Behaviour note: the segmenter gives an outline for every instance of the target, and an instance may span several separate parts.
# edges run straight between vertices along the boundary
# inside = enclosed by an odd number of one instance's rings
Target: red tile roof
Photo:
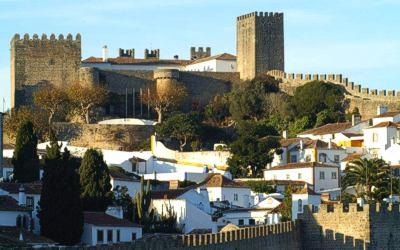
[[[388,121],[384,122],[382,122],[375,125],[371,127],[370,127],[366,129],[376,128],[391,127],[398,127],[398,124]]]
[[[147,65],[158,64],[156,65],[163,64],[184,65],[188,64],[189,63],[193,61],[189,60],[185,60],[165,59],[138,59],[127,57],[125,57],[109,58],[107,62],[104,62],[102,58],[92,57],[90,57],[82,61],[84,63],[106,63],[115,64],[119,64],[140,65]]]
[[[392,111],[390,112],[386,112],[382,114],[378,115],[372,118],[382,118],[389,117],[393,117],[400,114],[400,112],[396,111]]]
[[[0,211],[31,211],[33,210],[27,207],[18,205],[18,202],[13,198],[7,195],[0,195]]]
[[[120,219],[107,214],[103,212],[84,212],[84,223],[99,226],[120,227],[142,227],[141,225],[133,223],[128,220],[124,219]]]
[[[48,244],[52,245],[57,243],[49,239],[42,236],[37,235],[27,230],[14,226],[0,226],[0,241],[1,249],[5,246],[1,243],[8,243],[7,247],[10,248],[11,245],[14,246],[14,249],[20,249],[15,246],[22,244]],[[22,232],[23,238],[23,242],[20,241],[19,238],[21,232]],[[20,248],[23,249],[29,249],[24,247],[25,248]]]
[[[351,122],[346,122],[344,123],[332,123],[324,125],[323,126],[308,130],[301,133],[299,134],[301,135],[312,134],[316,135],[331,134],[339,133],[353,126]]]
[[[304,148],[311,148],[328,149],[329,145],[330,144],[321,140],[312,140],[308,138],[292,138],[290,139],[282,139],[280,142],[282,147],[287,147],[293,144],[299,144],[301,140],[303,143]],[[334,149],[342,149],[342,148],[333,142],[331,142],[331,148]],[[297,149],[299,146],[300,145],[297,145]]]
[[[27,194],[41,194],[42,184],[41,182],[26,183],[20,184],[22,183],[4,182],[0,182],[0,189],[2,189],[10,193],[14,194],[19,193],[19,189],[21,185],[24,187],[26,195]]]
[[[211,60],[236,60],[236,56],[233,55],[228,53],[222,53],[224,54],[220,54],[213,56],[207,57],[196,60],[190,63],[191,64],[195,64]]]
[[[210,174],[201,184],[202,186],[211,187],[219,187],[238,188],[250,188],[247,186],[243,183],[236,182],[232,180],[231,180],[224,176],[220,174]]]
[[[267,171],[278,170],[287,169],[306,168],[322,167],[331,168],[338,168],[338,166],[326,164],[324,164],[317,162],[304,162],[300,163],[291,163],[284,165],[280,166],[272,167],[269,169],[264,170]]]
[[[110,171],[109,175],[110,175],[111,178],[115,180],[126,181],[136,182],[140,182],[141,181],[133,177],[120,172],[114,171]]]
[[[359,154],[355,153],[354,154],[350,154],[346,156],[346,157],[341,160],[341,162],[346,162],[351,161],[355,159],[357,159],[363,156],[363,154]]]

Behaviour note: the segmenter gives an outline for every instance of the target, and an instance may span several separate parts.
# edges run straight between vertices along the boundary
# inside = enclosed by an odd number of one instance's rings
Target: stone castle
[[[188,95],[182,108],[188,110],[194,107],[204,106],[216,95],[228,92],[233,85],[266,72],[282,81],[281,87],[283,91],[291,94],[295,88],[312,80],[318,80],[327,81],[342,85],[346,91],[346,95],[350,102],[350,109],[358,107],[363,117],[368,118],[375,115],[376,106],[386,105],[391,109],[397,109],[397,103],[400,99],[400,92],[381,90],[370,90],[352,82],[338,74],[330,75],[289,74],[284,72],[284,36],[283,13],[272,13],[255,12],[237,17],[237,57],[227,54],[212,56],[210,47],[204,48],[190,48],[190,59],[183,60],[176,56],[172,59],[161,59],[160,49],[145,50],[143,59],[135,58],[135,49],[120,49],[117,58],[108,58],[108,50],[103,52],[103,58],[90,57],[82,61],[81,35],[77,34],[74,40],[72,35],[47,36],[43,34],[40,39],[36,34],[31,37],[26,33],[22,38],[18,34],[13,37],[11,43],[11,106],[16,107],[32,104],[32,93],[37,89],[48,84],[67,88],[71,84],[78,81],[87,84],[101,84],[109,90],[112,96],[105,107],[105,116],[124,117],[127,113],[130,118],[139,113],[140,95],[148,85],[154,82],[161,84],[165,87],[168,83],[178,81],[186,86]],[[194,70],[187,70],[189,65],[202,65],[213,60],[223,60],[231,63],[231,68],[216,69],[212,70],[199,67]],[[126,100],[131,100],[127,106]]]

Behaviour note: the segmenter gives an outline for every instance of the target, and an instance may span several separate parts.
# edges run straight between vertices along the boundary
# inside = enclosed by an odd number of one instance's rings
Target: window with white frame
[[[332,179],[337,179],[337,173],[336,172],[332,172],[331,175]]]
[[[321,162],[325,163],[327,159],[327,155],[324,153],[320,153],[319,156],[319,162]]]
[[[234,201],[238,201],[238,194],[234,194]]]
[[[97,243],[98,243],[102,244],[104,240],[104,234],[103,230],[97,230]]]
[[[290,162],[292,163],[296,163],[297,161],[297,155],[296,154],[292,154],[291,156],[290,154]]]
[[[320,180],[324,180],[325,178],[325,172],[324,171],[320,171],[319,174],[319,178]]]
[[[298,178],[299,180],[302,179],[302,173],[298,173]]]
[[[290,180],[290,174],[286,174],[286,180]]]

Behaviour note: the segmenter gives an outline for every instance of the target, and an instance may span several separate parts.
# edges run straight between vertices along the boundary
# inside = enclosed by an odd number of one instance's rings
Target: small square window
[[[244,225],[244,220],[243,219],[239,219],[238,221],[238,225]]]
[[[299,180],[302,179],[302,173],[298,173],[298,178]]]
[[[290,162],[292,163],[296,163],[297,161],[297,155],[291,155],[290,158]]]
[[[340,159],[340,156],[338,155],[334,155],[334,161],[335,163],[339,163]]]
[[[287,174],[286,176],[286,180],[290,180],[290,174]]]
[[[325,172],[321,171],[319,175],[319,179],[322,180],[326,179],[325,178]]]
[[[331,173],[332,179],[337,179],[337,173],[336,172],[333,172]]]
[[[249,219],[249,225],[255,225],[255,219]]]

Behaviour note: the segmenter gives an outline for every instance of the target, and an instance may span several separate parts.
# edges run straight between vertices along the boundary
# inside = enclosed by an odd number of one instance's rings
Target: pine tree
[[[82,203],[80,197],[80,191],[79,178],[77,172],[71,165],[70,153],[66,148],[62,155],[60,151],[61,147],[57,142],[54,133],[50,132],[50,146],[46,147],[46,154],[43,178],[42,183],[42,191],[39,205],[40,207],[39,214],[41,230],[41,234],[61,244],[70,245],[79,243],[83,230],[83,216]]]
[[[16,145],[12,161],[14,167],[13,176],[13,180],[20,183],[24,183],[39,180],[39,162],[37,152],[37,144],[38,140],[36,135],[34,131],[32,122],[29,121],[23,124],[22,124],[18,131],[16,139]]]
[[[81,165],[79,169],[80,176],[81,192],[81,198],[82,198],[85,211],[104,211],[111,202],[112,198],[111,186],[109,172],[108,168],[105,162],[104,162],[102,153],[97,151],[93,149],[88,149],[85,154],[82,160]]]

